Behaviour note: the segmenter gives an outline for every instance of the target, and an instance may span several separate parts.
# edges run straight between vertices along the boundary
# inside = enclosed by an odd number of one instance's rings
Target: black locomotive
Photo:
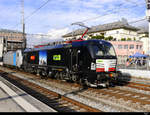
[[[111,43],[108,42],[103,40],[84,40],[86,41],[74,42],[67,44],[62,44],[51,46],[47,46],[39,48],[27,49],[23,52],[23,62],[21,67],[26,71],[37,73],[44,77],[52,77],[58,79],[71,81],[75,82],[79,82],[81,84],[88,85],[86,86],[96,87],[101,85],[106,86],[115,81],[120,73],[116,70],[117,63],[117,59],[115,51]]]

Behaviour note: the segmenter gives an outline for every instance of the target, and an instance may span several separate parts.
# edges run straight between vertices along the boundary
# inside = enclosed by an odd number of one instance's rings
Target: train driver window
[[[19,53],[17,53],[17,57],[19,57]]]
[[[98,51],[96,54],[97,55],[103,55],[103,52],[102,51]]]
[[[96,56],[103,56],[104,55],[102,49],[101,51],[99,47],[95,45],[96,46],[93,46],[94,51]]]

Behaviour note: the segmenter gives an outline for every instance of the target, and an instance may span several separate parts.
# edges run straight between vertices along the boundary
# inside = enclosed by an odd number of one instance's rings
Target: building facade
[[[123,63],[127,58],[130,55],[132,55],[137,52],[144,54],[147,54],[148,50],[148,32],[146,33],[142,31],[141,30],[141,29],[134,27],[128,24],[127,20],[123,19],[120,21],[119,21],[102,25],[95,26],[91,27],[84,38],[85,39],[91,39],[91,36],[103,35],[105,37],[113,37],[113,40],[109,42],[111,42],[114,45],[118,58],[119,63]],[[82,34],[84,33],[86,29],[79,29],[77,30],[76,30],[63,36],[64,40],[65,41],[73,39],[77,39],[81,38]]]
[[[25,43],[26,35],[23,35],[23,33],[18,31],[4,29],[0,29],[0,62],[2,62],[3,58],[3,54],[9,51],[14,51],[18,49],[24,49],[25,47]]]
[[[142,54],[143,54],[143,43],[140,41],[110,41],[113,45],[115,49],[117,57],[118,57],[118,64],[125,64],[128,57],[131,55],[136,54],[134,53],[138,52]]]
[[[90,39],[90,36],[104,35],[104,37],[107,37],[112,36],[116,41],[120,41],[122,38],[126,40],[130,38],[130,40],[139,40],[137,31],[141,30],[128,24],[129,23],[125,20],[121,20],[123,21],[119,21],[115,22],[102,25],[94,26],[90,28],[86,35],[85,39]],[[85,31],[87,29],[79,29],[62,36],[64,39],[65,40],[70,40],[74,38],[76,39],[80,38]]]
[[[138,31],[138,35],[139,41],[142,41],[143,43],[143,53],[146,54],[150,54],[148,50],[150,49],[148,49],[149,43],[148,31],[144,29],[140,29],[142,30]]]

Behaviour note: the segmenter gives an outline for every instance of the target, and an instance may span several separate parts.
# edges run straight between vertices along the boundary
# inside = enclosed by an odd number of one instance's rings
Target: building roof
[[[88,35],[88,33],[92,33],[106,31],[116,29],[123,28],[135,31],[138,31],[139,29],[130,25],[129,25],[127,21],[123,19],[123,20],[111,23],[100,25],[96,26],[92,26],[87,33]],[[73,35],[82,35],[83,33],[86,29],[80,29],[76,30],[67,34],[62,36],[63,37],[69,37]]]
[[[23,33],[20,31],[14,30],[4,29],[0,29],[0,33],[4,32],[5,33]]]
[[[148,34],[148,32],[149,34],[148,29],[144,28],[142,28],[136,33],[141,34]]]

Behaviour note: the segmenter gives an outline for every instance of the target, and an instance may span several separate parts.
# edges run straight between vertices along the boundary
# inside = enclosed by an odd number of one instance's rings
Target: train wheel
[[[80,78],[79,80],[79,84],[83,86],[84,85],[85,85],[83,78]]]
[[[65,81],[69,82],[72,82],[72,79],[70,73],[66,73],[67,80]]]
[[[76,75],[72,75],[72,77],[71,77],[73,82],[77,82],[78,76]]]
[[[110,85],[109,82],[106,82],[106,88],[109,88]]]
[[[63,80],[63,73],[61,71],[59,75],[60,77],[59,76],[60,80]]]
[[[82,85],[82,79],[80,77],[79,82],[79,84]]]
[[[86,78],[85,83],[86,84],[84,85],[89,86],[89,84],[90,84],[88,80]]]
[[[57,72],[55,76],[55,77],[58,81],[60,78],[60,76],[58,72]]]
[[[41,79],[43,79],[47,77],[47,73],[43,70],[40,70],[39,75],[40,73]]]

